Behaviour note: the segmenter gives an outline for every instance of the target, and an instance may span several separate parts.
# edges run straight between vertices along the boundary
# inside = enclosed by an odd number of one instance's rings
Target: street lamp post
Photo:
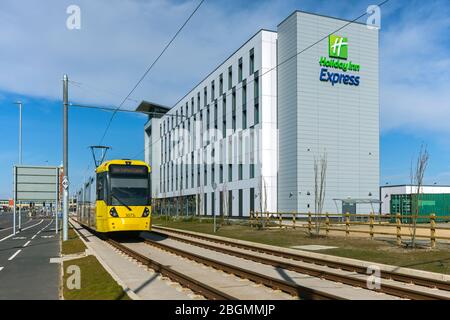
[[[68,241],[68,222],[69,200],[69,185],[68,162],[68,76],[65,74],[63,78],[63,174],[64,174],[62,183],[63,187],[63,241]]]
[[[13,104],[17,104],[19,107],[19,165],[23,164],[22,163],[22,102],[20,101],[18,101]],[[19,201],[19,212],[18,223],[18,227],[19,233],[21,230],[21,204]],[[14,232],[15,234],[15,212],[14,215]],[[14,206],[16,206],[16,203],[14,203]]]

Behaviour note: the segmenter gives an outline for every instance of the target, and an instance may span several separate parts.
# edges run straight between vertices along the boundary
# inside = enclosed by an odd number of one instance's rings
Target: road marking
[[[41,236],[41,238],[53,238],[54,236],[55,235],[52,235],[48,236]]]
[[[25,247],[32,241],[30,240],[24,244],[23,247]]]
[[[41,224],[43,221],[42,219],[40,222],[26,228],[22,229],[22,231],[24,231],[36,226]],[[0,238],[0,242],[4,241],[14,236],[14,234],[12,234],[10,235],[5,237],[1,239]]]
[[[2,271],[4,268],[5,267],[0,267],[0,271]]]
[[[33,240],[37,235],[36,234],[32,236],[31,240]]]
[[[23,240],[27,238],[25,237],[15,237],[11,239],[15,240]]]
[[[22,250],[20,249],[14,253],[8,260],[9,261],[10,261],[16,257]]]

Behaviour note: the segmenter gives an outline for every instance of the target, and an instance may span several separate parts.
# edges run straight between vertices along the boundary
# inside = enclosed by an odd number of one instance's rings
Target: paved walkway
[[[47,219],[38,219],[30,222],[24,227],[22,231],[13,236],[9,233],[4,232],[0,233],[0,300],[15,299],[28,300],[37,299],[54,300],[59,299],[59,264],[50,264],[50,258],[58,257],[60,248],[58,239],[55,233],[55,225],[53,220]]]

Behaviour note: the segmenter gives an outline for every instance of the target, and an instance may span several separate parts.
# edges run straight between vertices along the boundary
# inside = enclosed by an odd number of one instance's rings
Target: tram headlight
[[[150,213],[150,210],[146,207],[144,210],[143,215],[142,213],[142,217],[148,217]]]
[[[111,216],[116,218],[119,217],[117,212],[115,208],[113,206],[110,210],[110,212],[109,212]]]

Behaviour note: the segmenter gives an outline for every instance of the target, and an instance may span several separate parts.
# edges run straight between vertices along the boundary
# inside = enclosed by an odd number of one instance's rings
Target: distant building
[[[392,200],[393,196],[397,196],[395,200],[400,201],[399,195],[405,195],[405,196],[417,193],[417,185],[388,185],[380,187],[381,211],[382,214],[389,214],[402,213],[399,211],[408,211],[407,207],[403,209],[404,205],[400,203],[401,208],[396,208],[395,212],[391,212]],[[441,195],[439,194],[445,195],[445,194],[449,195],[450,200],[450,186],[429,185],[425,185],[421,187],[420,193],[424,195]],[[434,207],[437,204],[430,202],[428,204]],[[448,215],[450,215],[450,207],[446,209],[448,210]],[[410,199],[410,197],[403,197],[406,199]],[[435,201],[434,199],[429,201]]]

